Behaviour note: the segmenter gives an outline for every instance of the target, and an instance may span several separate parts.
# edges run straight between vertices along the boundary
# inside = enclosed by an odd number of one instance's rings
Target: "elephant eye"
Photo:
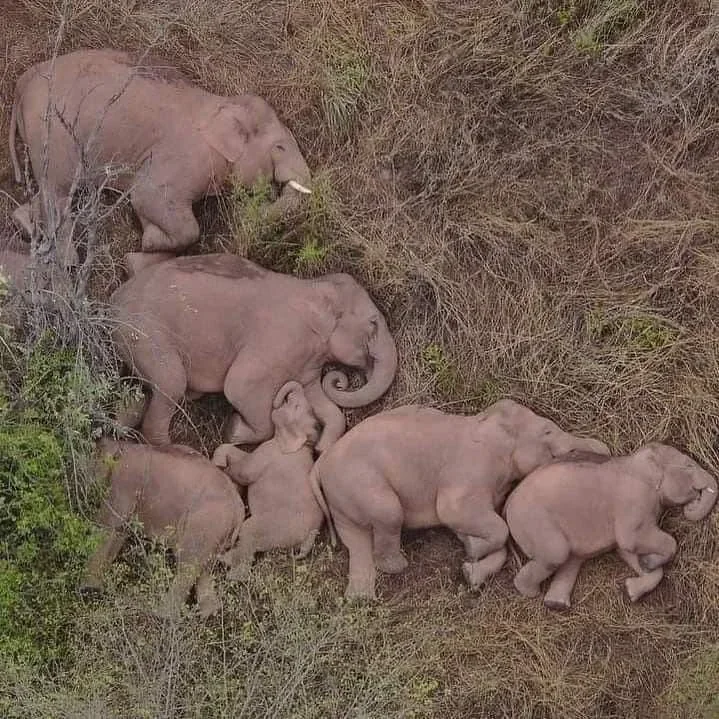
[[[283,152],[286,150],[285,146],[281,144],[277,144],[275,147],[276,150]]]

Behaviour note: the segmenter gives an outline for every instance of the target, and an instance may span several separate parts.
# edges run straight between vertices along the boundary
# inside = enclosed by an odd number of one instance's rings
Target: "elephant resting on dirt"
[[[111,478],[110,495],[101,514],[100,521],[109,531],[107,538],[90,559],[80,591],[84,593],[101,592],[103,572],[115,559],[127,537],[125,525],[136,515],[148,537],[167,539],[176,552],[177,574],[169,590],[160,613],[165,616],[175,615],[195,585],[200,615],[207,618],[220,607],[208,566],[220,553],[234,545],[244,519],[245,509],[239,493],[228,477],[201,454],[184,445],[174,445],[158,448],[138,444],[101,439],[98,444],[100,465]]]
[[[316,416],[325,425],[316,449],[323,451],[345,431],[345,417],[338,407],[360,407],[375,401],[391,386],[397,367],[396,346],[383,317],[364,289],[347,274],[331,274],[310,281],[266,270],[247,260],[227,253],[167,259],[152,254],[134,253],[125,260],[133,275],[110,297],[115,321],[112,337],[121,356],[152,389],[152,396],[142,422],[142,431],[148,443],[169,444],[169,426],[178,401],[188,392],[194,397],[221,391],[237,411],[229,425],[225,440],[234,444],[257,444],[272,437],[271,407],[279,389],[291,379],[301,383]],[[368,372],[367,384],[354,391],[347,390],[347,377],[340,371],[329,372],[320,380],[324,364],[336,362]]]
[[[300,193],[309,193],[310,172],[294,138],[265,100],[253,95],[221,97],[194,86],[175,69],[154,58],[136,58],[122,51],[106,50],[78,50],[31,67],[17,81],[10,125],[10,154],[17,182],[23,181],[15,146],[16,128],[27,145],[33,172],[41,193],[31,203],[21,206],[13,216],[30,233],[36,220],[42,222],[47,233],[57,237],[58,251],[65,265],[74,265],[78,258],[70,237],[72,222],[68,215],[70,195],[81,183],[127,191],[143,227],[142,251],[179,251],[198,241],[199,229],[191,203],[218,192],[227,180],[248,186],[263,177],[284,186],[281,196],[268,211],[268,219],[279,217],[296,203]]]
[[[242,526],[236,546],[223,557],[232,568],[228,576],[233,580],[246,578],[256,552],[300,546],[299,558],[304,558],[310,552],[324,520],[323,513],[313,494],[309,479],[310,472],[314,462],[312,446],[319,436],[316,421],[300,384],[294,381],[286,384],[278,393],[272,414],[275,436],[249,454],[226,443],[217,448],[213,456],[213,462],[224,470],[237,484],[248,486],[247,501],[251,515]]]
[[[656,587],[663,577],[663,567],[675,555],[677,544],[673,537],[659,529],[657,522],[663,507],[682,505],[686,518],[696,521],[703,519],[711,510],[717,500],[717,484],[714,478],[691,459],[670,446],[652,443],[625,457],[579,457],[557,462],[534,471],[512,492],[505,506],[505,515],[512,537],[530,560],[515,577],[515,586],[524,596],[538,596],[542,581],[553,576],[543,602],[548,608],[565,609],[570,608],[570,596],[581,566],[586,559],[616,549],[620,557],[639,575],[627,578],[625,585],[631,601],[636,601]]]
[[[476,416],[449,415],[435,409],[407,406],[378,414],[360,422],[318,459],[311,475],[312,487],[325,512],[331,515],[336,530],[349,552],[349,581],[345,596],[375,598],[375,565],[384,572],[399,573],[408,565],[400,549],[401,529],[444,525],[454,530],[464,543],[469,561],[463,564],[463,574],[473,590],[501,568],[506,558],[507,526],[497,513],[512,483],[541,465],[573,449],[609,454],[605,445],[597,440],[578,438],[561,430],[556,424],[511,400],[500,400]]]

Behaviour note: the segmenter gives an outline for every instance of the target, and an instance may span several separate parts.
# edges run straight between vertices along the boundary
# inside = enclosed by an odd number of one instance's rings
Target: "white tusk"
[[[307,194],[311,194],[312,191],[294,180],[289,180],[288,185],[295,190],[301,193]]]
[[[714,489],[709,487],[705,490],[709,493],[715,493],[716,489],[715,491]]]

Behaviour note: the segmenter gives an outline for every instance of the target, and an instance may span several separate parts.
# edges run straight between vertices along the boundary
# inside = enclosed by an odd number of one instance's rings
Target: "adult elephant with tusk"
[[[125,259],[131,278],[117,289],[111,299],[114,322],[113,339],[122,357],[153,390],[142,423],[142,432],[149,443],[168,444],[170,423],[178,401],[185,397],[222,392],[236,410],[226,430],[225,441],[235,444],[256,444],[271,438],[274,429],[271,418],[274,398],[281,387],[291,379],[300,383],[315,415],[324,427],[316,448],[322,453],[345,431],[345,418],[338,406],[362,406],[381,398],[392,383],[397,369],[397,349],[383,316],[362,287],[347,274],[333,274],[310,280],[272,272],[236,255],[220,254],[177,258],[133,252]],[[368,381],[356,391],[324,389],[321,380],[324,364],[337,363],[363,371]]]
[[[283,187],[281,195],[267,210],[268,219],[280,218],[310,191],[310,170],[291,132],[262,98],[248,94],[230,97],[215,95],[191,84],[179,71],[153,58],[136,58],[124,52],[106,49],[76,51],[30,67],[17,81],[10,125],[10,153],[17,183],[23,178],[15,147],[17,129],[26,144],[39,193],[33,201],[15,210],[14,219],[30,234],[38,221],[56,239],[59,254],[67,267],[78,262],[71,236],[70,196],[79,184],[90,183],[127,192],[143,227],[142,250],[146,252],[167,251],[178,253],[198,240],[199,228],[191,204],[208,195],[217,194],[228,181],[248,186],[265,177]]]

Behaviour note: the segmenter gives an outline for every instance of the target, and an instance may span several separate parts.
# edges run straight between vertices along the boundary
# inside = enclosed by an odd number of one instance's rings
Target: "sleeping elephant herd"
[[[548,579],[544,602],[549,608],[566,609],[582,562],[614,549],[634,573],[625,583],[632,602],[654,589],[677,549],[676,540],[657,526],[664,507],[681,506],[690,521],[705,518],[717,499],[717,481],[691,458],[666,445],[651,443],[626,456],[614,456],[600,440],[575,436],[511,399],[501,399],[474,416],[454,415],[414,404],[376,413],[346,432],[343,408],[364,407],[380,399],[392,385],[398,366],[397,348],[384,316],[364,289],[348,274],[330,274],[310,280],[273,272],[233,254],[179,256],[200,237],[191,204],[233,182],[248,186],[263,178],[282,186],[280,197],[266,209],[267,220],[284,215],[311,191],[311,174],[295,139],[266,102],[255,96],[220,97],[201,90],[167,64],[114,51],[76,51],[30,68],[17,81],[10,131],[10,153],[18,182],[22,174],[16,146],[23,140],[38,190],[13,216],[22,231],[55,239],[55,261],[71,273],[78,262],[69,210],[73,192],[83,183],[100,183],[126,193],[142,225],[142,251],[126,255],[127,280],[109,298],[112,342],[128,371],[145,382],[147,402],[118,418],[118,424],[139,424],[144,443],[101,439],[97,446],[96,471],[111,481],[100,519],[107,536],[90,560],[81,589],[100,592],[103,571],[120,552],[131,520],[138,519],[147,535],[166,538],[174,548],[178,569],[161,612],[175,615],[195,587],[200,615],[209,617],[220,605],[210,572],[218,560],[229,568],[229,580],[246,579],[256,552],[295,547],[306,557],[326,521],[332,542],[336,533],[349,551],[347,597],[375,598],[376,572],[398,573],[408,565],[401,548],[401,529],[446,526],[465,546],[464,579],[476,591],[504,566],[510,536],[527,559],[513,581],[520,594],[534,598]],[[171,420],[180,400],[221,392],[234,410],[212,458],[170,440]],[[0,265],[18,292],[23,290],[32,261],[25,242],[0,248]],[[365,385],[352,389],[347,373],[336,365],[364,373]]]

